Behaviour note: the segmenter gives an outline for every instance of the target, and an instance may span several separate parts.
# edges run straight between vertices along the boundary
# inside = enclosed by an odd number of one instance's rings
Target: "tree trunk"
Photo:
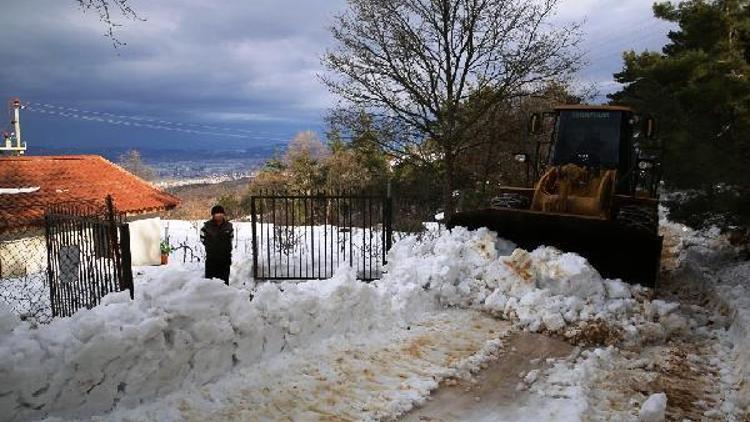
[[[455,166],[455,158],[452,151],[445,151],[444,162],[445,167],[444,171],[443,192],[444,218],[447,222],[455,213],[455,202],[453,196],[453,192],[455,184],[454,182]]]

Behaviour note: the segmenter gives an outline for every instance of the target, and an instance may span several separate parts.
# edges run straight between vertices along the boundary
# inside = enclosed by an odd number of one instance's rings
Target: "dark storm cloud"
[[[123,26],[116,33],[127,45],[116,50],[103,35],[106,27],[91,14],[83,14],[74,0],[26,0],[5,3],[0,21],[4,30],[0,42],[4,62],[0,69],[0,96],[18,95],[28,100],[78,108],[125,114],[140,114],[181,122],[200,122],[231,127],[285,134],[309,127],[320,130],[323,114],[333,100],[315,76],[321,71],[320,57],[331,43],[327,29],[333,15],[342,10],[346,0],[232,0],[216,1],[194,0],[136,0],[133,6],[145,22],[116,18]],[[663,39],[647,39],[642,36],[658,29],[650,15],[650,0],[565,0],[562,5],[558,20],[579,20],[586,15],[587,48],[592,64],[581,73],[581,79],[606,85],[620,65],[621,49],[658,46]],[[93,123],[79,123],[74,131],[64,131],[64,137],[100,139],[104,135],[114,143],[128,139],[129,132],[100,124],[88,135],[79,128],[92,127]],[[138,137],[144,142],[180,142],[183,135],[142,132]],[[45,126],[38,114],[34,124]]]
[[[259,121],[316,121],[328,103],[327,93],[314,76],[319,70],[319,58],[329,40],[325,26],[336,9],[336,3],[329,0],[311,1],[227,1],[223,2],[181,1],[140,2],[134,5],[145,22],[119,21],[125,25],[117,34],[128,45],[116,51],[102,35],[105,27],[92,16],[83,16],[72,0],[33,0],[26,2],[13,2],[3,11],[3,23],[8,35],[0,40],[5,62],[0,71],[2,95],[16,94],[42,101],[93,107],[146,110],[176,117],[200,115],[219,120]]]

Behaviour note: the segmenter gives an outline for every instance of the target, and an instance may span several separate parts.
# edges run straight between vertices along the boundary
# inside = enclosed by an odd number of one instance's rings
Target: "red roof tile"
[[[117,210],[129,214],[137,214],[167,210],[175,207],[181,202],[178,198],[154,187],[150,184],[100,156],[90,155],[78,155],[76,156],[40,156],[0,157],[0,229],[4,226],[24,225],[32,221],[38,222],[43,217],[45,209],[52,205],[71,202],[82,202],[103,204],[106,195],[112,195]],[[32,192],[8,193],[7,188],[40,188]]]

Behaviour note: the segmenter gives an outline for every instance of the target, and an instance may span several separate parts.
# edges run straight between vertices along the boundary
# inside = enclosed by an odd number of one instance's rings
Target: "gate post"
[[[393,199],[391,194],[390,183],[388,185],[387,194],[384,205],[385,213],[385,235],[386,239],[385,246],[386,248],[384,256],[384,264],[387,263],[385,257],[390,250],[392,246],[393,226]]]
[[[120,242],[121,252],[122,278],[120,284],[120,290],[127,289],[130,291],[130,296],[131,300],[134,299],[134,288],[131,262],[130,239],[129,224],[122,224],[120,227]]]
[[[51,229],[52,231],[52,218],[50,209],[48,208],[45,213],[45,234],[47,250],[47,259],[48,263],[47,272],[47,280],[50,291],[50,305],[53,318],[59,315],[59,311],[56,299],[56,284],[54,281],[54,254]]]
[[[256,196],[251,196],[250,200],[251,204],[251,210],[252,232],[252,243],[253,265],[253,279],[256,280],[258,275],[258,255],[257,234],[256,224],[257,226],[256,200]]]
[[[313,278],[315,278],[315,240],[314,236],[315,226],[315,214],[314,210],[315,206],[315,198],[314,194],[309,195],[311,204],[310,211],[311,224],[310,239],[311,254],[310,255],[311,259],[311,263]],[[318,276],[319,278],[319,271]]]
[[[111,195],[107,195],[105,199],[106,209],[106,217],[108,225],[109,237],[109,246],[114,256],[113,255],[115,266],[115,277],[121,284],[122,278],[122,263],[118,240],[117,223],[115,217],[115,211],[113,199]]]

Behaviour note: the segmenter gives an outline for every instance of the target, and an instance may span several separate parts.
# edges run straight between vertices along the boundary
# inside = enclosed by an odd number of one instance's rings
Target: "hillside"
[[[199,184],[166,188],[167,191],[179,197],[183,202],[178,208],[168,213],[167,217],[172,219],[193,220],[208,218],[209,210],[215,203],[217,198],[223,195],[234,195],[239,196],[245,193],[250,178],[241,178],[243,179],[232,180],[214,184]]]

